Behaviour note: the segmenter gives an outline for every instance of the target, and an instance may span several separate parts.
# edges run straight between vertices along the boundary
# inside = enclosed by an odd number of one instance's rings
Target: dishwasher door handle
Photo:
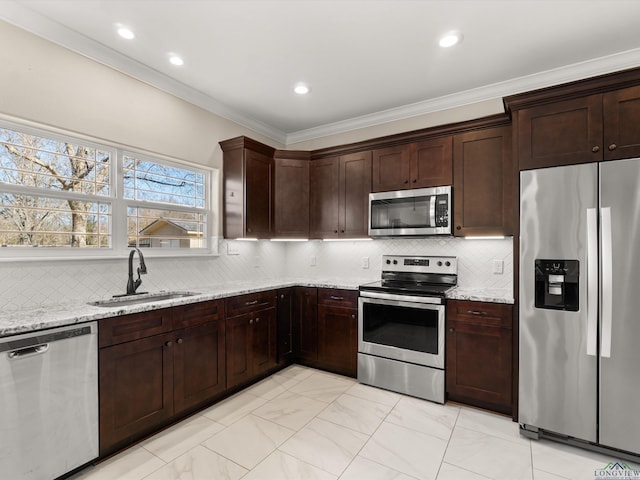
[[[42,344],[40,345],[32,346],[12,351],[8,355],[9,359],[18,359],[32,356],[34,355],[46,353],[49,348],[49,344]]]

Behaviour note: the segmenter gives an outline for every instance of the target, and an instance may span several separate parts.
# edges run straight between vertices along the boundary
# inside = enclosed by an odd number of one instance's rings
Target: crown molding
[[[286,135],[286,145],[288,145],[387,123],[489,100],[501,99],[506,96],[552,86],[640,66],[640,48],[631,50],[518,78],[415,103],[313,128],[290,133]]]
[[[285,146],[301,142],[427,114],[489,100],[501,99],[507,96],[640,66],[640,48],[550,70],[440,97],[308,129],[287,133],[239,112],[207,95],[167,76],[45,17],[14,0],[3,0],[0,12],[0,18],[16,26],[137,79],[226,119],[232,121]]]
[[[44,16],[13,0],[3,0],[0,10],[0,18],[20,28],[97,62],[101,63],[126,75],[134,78],[215,114],[252,130],[282,144],[286,141],[286,134],[282,131],[264,123],[242,114],[235,110],[207,95],[139,62],[119,53]]]

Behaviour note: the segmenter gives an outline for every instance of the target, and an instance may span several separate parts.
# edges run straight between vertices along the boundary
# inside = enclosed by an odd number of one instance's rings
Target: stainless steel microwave
[[[451,186],[437,187],[374,193],[369,194],[369,236],[376,237],[405,236],[451,235]]]

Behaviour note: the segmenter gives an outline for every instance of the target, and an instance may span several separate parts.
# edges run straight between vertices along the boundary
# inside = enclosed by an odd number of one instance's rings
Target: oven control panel
[[[391,255],[382,255],[382,271],[393,272],[439,273],[444,274],[457,274],[457,257],[441,256],[413,256]]]

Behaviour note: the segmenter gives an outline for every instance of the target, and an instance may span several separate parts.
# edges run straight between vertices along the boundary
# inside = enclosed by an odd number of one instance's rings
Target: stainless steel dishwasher
[[[97,323],[93,322],[0,338],[0,473],[1,478],[28,480],[51,480],[75,469],[96,458],[99,452],[98,419],[98,386]]]

